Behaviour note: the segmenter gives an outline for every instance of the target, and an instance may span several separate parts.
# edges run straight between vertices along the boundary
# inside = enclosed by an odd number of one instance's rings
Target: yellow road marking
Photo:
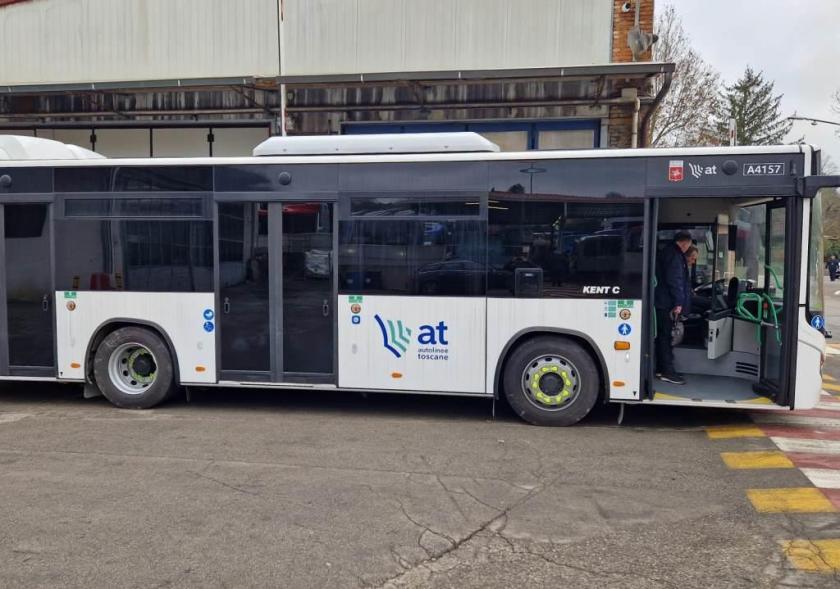
[[[737,403],[746,404],[760,404],[764,405],[771,404],[775,403],[767,397],[758,397],[747,401],[740,401]]]
[[[836,382],[837,379],[832,376],[828,374],[824,374],[823,376],[823,380],[826,381]]]
[[[720,454],[725,464],[732,469],[762,469],[795,468],[793,463],[782,451],[748,451],[744,452],[725,452]]]
[[[790,562],[796,569],[809,572],[830,573],[840,572],[840,539],[828,539],[824,540],[796,540],[783,542],[783,549]]]
[[[757,427],[753,425],[724,425],[720,426],[710,426],[705,428],[709,439],[724,439],[733,438],[756,437],[766,437],[765,433]]]
[[[823,382],[823,388],[830,391],[840,392],[840,385]]]
[[[800,513],[822,513],[838,511],[830,501],[819,489],[812,487],[799,488],[757,489],[747,489],[747,496],[757,511],[769,513],[795,512]]]
[[[684,397],[665,393],[658,392],[654,392],[654,400],[676,400],[681,401],[688,400]]]

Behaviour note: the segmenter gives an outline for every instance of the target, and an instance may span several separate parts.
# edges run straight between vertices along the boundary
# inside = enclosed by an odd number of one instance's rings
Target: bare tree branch
[[[720,76],[694,49],[673,6],[668,4],[656,20],[656,29],[659,39],[654,46],[654,60],[675,63],[676,67],[671,87],[657,110],[651,117],[651,135],[649,145],[656,147],[704,145],[718,142],[712,131],[712,120],[719,98]]]

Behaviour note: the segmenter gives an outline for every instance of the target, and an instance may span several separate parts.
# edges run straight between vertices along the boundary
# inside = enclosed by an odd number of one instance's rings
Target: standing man
[[[840,261],[838,260],[836,255],[831,255],[830,259],[828,260],[827,265],[831,281],[835,281],[840,273]]]
[[[656,351],[657,376],[664,381],[681,385],[685,384],[684,378],[676,372],[671,341],[671,336],[674,323],[683,312],[688,312],[691,294],[688,269],[685,254],[692,244],[691,234],[679,230],[674,237],[673,242],[665,246],[658,256],[656,268],[655,311],[657,320]]]

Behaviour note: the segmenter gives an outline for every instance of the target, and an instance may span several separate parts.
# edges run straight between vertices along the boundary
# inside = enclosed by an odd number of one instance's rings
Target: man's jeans
[[[673,351],[671,345],[672,331],[674,323],[669,310],[656,308],[657,332],[655,343],[657,373],[668,374],[675,374],[674,359]]]

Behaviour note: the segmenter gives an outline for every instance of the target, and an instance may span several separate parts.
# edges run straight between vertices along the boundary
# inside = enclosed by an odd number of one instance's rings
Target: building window
[[[343,130],[344,134],[403,133],[425,133],[471,131],[480,134],[498,145],[502,151],[521,151],[541,149],[591,149],[600,147],[600,119],[569,119],[563,120],[520,122],[514,120],[496,123],[472,122],[410,123],[401,124],[349,123],[344,125]]]

